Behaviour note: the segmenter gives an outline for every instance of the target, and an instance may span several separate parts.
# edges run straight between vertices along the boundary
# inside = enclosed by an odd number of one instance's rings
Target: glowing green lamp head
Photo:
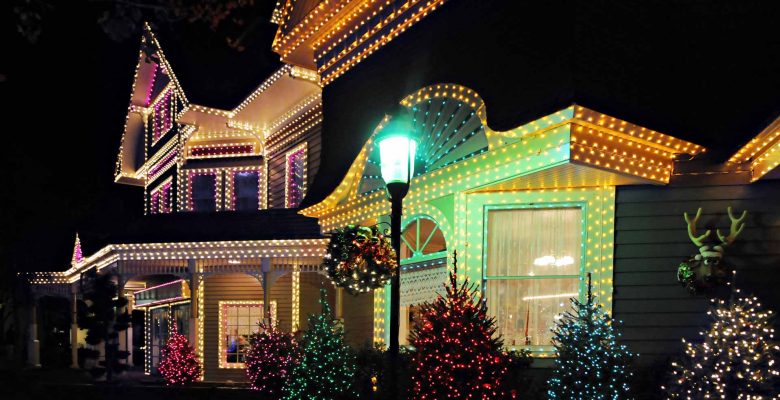
[[[380,154],[380,165],[382,177],[386,184],[395,183],[401,183],[408,184],[413,176],[417,143],[414,137],[414,130],[413,126],[409,120],[404,114],[391,119],[378,135],[378,142]]]

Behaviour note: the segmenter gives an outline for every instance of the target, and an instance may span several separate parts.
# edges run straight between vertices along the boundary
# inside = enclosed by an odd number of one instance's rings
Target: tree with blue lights
[[[589,400],[608,399],[612,400],[631,398],[629,382],[632,375],[629,368],[634,356],[626,347],[616,342],[620,335],[615,322],[599,305],[592,294],[589,273],[587,298],[584,303],[572,298],[572,310],[564,313],[557,323],[553,339],[557,354],[553,375],[548,381],[548,399],[578,399]]]

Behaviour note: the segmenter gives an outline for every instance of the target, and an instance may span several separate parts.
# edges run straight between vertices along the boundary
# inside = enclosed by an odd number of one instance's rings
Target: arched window
[[[414,220],[406,226],[402,233],[401,254],[402,264],[415,261],[423,256],[427,256],[435,253],[446,252],[446,243],[442,232],[435,221],[428,218],[422,217]]]

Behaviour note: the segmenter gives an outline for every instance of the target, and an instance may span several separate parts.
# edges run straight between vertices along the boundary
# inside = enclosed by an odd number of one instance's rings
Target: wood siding
[[[698,207],[704,208],[698,230],[719,228],[728,232],[729,224],[726,208],[732,206],[736,214],[748,209],[746,228],[734,244],[725,250],[724,262],[737,271],[737,286],[747,293],[754,293],[765,304],[777,310],[780,303],[780,293],[776,289],[780,279],[777,269],[780,263],[780,181],[766,181],[745,185],[688,186],[684,187],[629,186],[617,187],[615,233],[614,316],[623,321],[623,340],[631,350],[640,354],[640,362],[644,364],[663,361],[682,352],[681,338],[697,339],[699,331],[707,324],[706,313],[709,303],[705,296],[692,296],[676,281],[676,270],[679,263],[699,251],[688,238],[683,212],[695,213]]]
[[[204,305],[204,333],[204,376],[206,381],[227,381],[242,382],[246,380],[244,369],[227,369],[219,368],[218,342],[219,338],[219,301],[232,300],[263,300],[263,292],[261,284],[253,277],[243,274],[228,274],[208,277],[205,282]],[[281,327],[289,329],[289,324],[291,313],[292,296],[290,274],[281,277],[270,289],[270,300],[277,302],[277,320],[281,322]]]
[[[373,292],[352,296],[344,291],[343,300],[343,315],[346,341],[355,348],[358,348],[365,345],[373,345],[373,309],[374,305]]]

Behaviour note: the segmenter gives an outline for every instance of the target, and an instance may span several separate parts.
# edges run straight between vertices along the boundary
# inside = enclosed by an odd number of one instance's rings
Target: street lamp
[[[391,205],[391,243],[396,253],[397,268],[391,279],[390,343],[389,348],[391,359],[395,365],[399,351],[400,291],[400,255],[401,233],[402,202],[409,189],[409,185],[414,173],[414,166],[417,143],[413,136],[415,130],[405,111],[394,116],[380,131],[377,138],[380,154],[380,164],[381,174],[386,184],[387,192]]]

